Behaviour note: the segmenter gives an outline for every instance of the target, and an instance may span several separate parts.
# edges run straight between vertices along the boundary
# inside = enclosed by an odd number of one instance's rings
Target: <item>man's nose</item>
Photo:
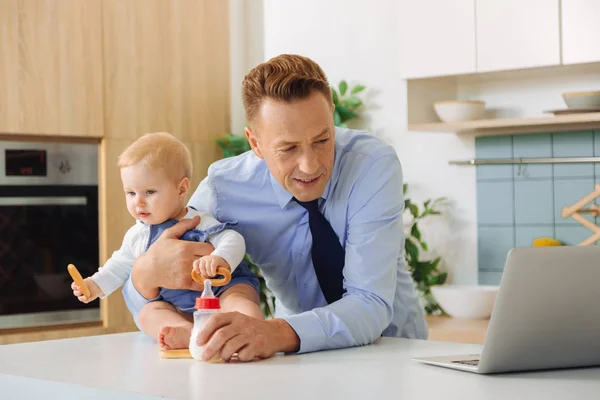
[[[311,175],[317,172],[319,168],[318,158],[315,152],[311,150],[306,150],[301,156],[299,163],[299,168],[301,172],[306,174]]]

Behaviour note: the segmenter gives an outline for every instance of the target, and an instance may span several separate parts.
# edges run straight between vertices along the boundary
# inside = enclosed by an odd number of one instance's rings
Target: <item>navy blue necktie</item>
[[[296,199],[295,201],[307,210],[309,215],[309,225],[313,240],[311,252],[315,272],[320,286],[325,298],[329,304],[340,299],[344,293],[343,284],[343,275],[342,271],[344,266],[345,252],[335,232],[329,223],[318,209],[318,200],[306,202],[301,202]]]

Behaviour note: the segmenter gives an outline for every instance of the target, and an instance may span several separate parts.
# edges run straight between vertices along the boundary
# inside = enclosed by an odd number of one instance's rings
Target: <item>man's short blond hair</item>
[[[139,138],[120,154],[118,161],[118,167],[122,168],[140,163],[140,162],[151,169],[162,170],[168,178],[178,181],[185,177],[191,180],[192,170],[192,160],[190,152],[184,143],[169,133],[163,132],[147,133]]]
[[[330,87],[325,74],[320,66],[312,60],[304,56],[289,54],[282,54],[256,66],[246,75],[242,85],[242,96],[247,122],[253,123],[260,107],[266,98],[288,103],[296,100],[307,98],[314,90],[321,93],[331,102],[332,96]]]

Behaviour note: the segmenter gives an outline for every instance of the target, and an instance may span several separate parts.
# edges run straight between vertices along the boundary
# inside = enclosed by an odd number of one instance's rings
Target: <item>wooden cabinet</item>
[[[229,16],[228,3],[220,0],[185,1],[143,0],[102,0],[104,66],[105,82],[103,91],[105,107],[104,139],[101,145],[101,166],[100,188],[102,209],[100,222],[102,242],[101,257],[103,262],[120,246],[124,234],[134,221],[127,211],[117,164],[118,155],[135,139],[148,132],[167,131],[183,140],[191,152],[194,165],[192,191],[205,175],[209,165],[220,157],[215,138],[229,132]],[[109,297],[103,305],[104,326],[111,327],[131,324],[132,320],[119,291]]]
[[[559,0],[476,0],[477,67],[477,71],[482,72],[547,66],[560,64],[560,33]]]
[[[7,133],[101,137],[103,132],[101,0],[64,0],[56,1],[34,0],[1,0],[0,8],[0,132]]]
[[[127,211],[117,163],[118,155],[138,137],[148,132],[167,131],[182,139],[191,151],[194,165],[192,184],[193,190],[206,174],[208,166],[221,157],[215,138],[229,132],[229,2],[221,0],[181,1],[149,0],[0,0],[0,133],[17,133],[100,137],[100,256],[102,264],[121,245],[125,232],[135,222]],[[0,333],[0,344],[136,330],[119,289],[101,302],[102,323],[80,326],[47,327]]]
[[[402,74],[405,78],[413,78],[470,73],[475,72],[475,15],[474,0],[427,0],[413,1],[403,0],[399,9],[400,43]]]
[[[140,0],[103,0],[104,42],[104,62],[105,74],[108,78],[104,87],[106,114],[105,137],[137,138],[144,133],[156,131],[167,131],[182,139],[214,141],[215,136],[227,133],[229,125],[229,49],[228,7],[218,0],[186,1]]]
[[[426,316],[426,321],[428,325],[429,333],[428,340],[433,341],[449,342],[483,344],[490,320],[489,319],[481,320],[473,320],[453,318],[445,316]]]
[[[562,62],[565,64],[570,64],[596,62],[600,62],[600,46],[597,41],[600,36],[600,25],[599,21],[600,13],[600,1],[596,0],[562,0],[561,5],[562,37]]]

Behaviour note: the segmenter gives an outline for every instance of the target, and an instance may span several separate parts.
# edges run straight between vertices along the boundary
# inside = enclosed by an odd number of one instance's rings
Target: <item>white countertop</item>
[[[120,400],[163,398],[178,399],[197,398],[250,400],[255,399],[372,399],[461,399],[561,399],[565,398],[598,399],[600,391],[600,368],[505,374],[486,376],[425,365],[412,361],[411,357],[480,352],[480,345],[383,338],[371,346],[299,355],[278,355],[269,359],[250,363],[231,363],[209,364],[189,359],[160,359],[158,346],[140,332],[0,346],[0,399],[24,398],[65,399],[75,398]]]

